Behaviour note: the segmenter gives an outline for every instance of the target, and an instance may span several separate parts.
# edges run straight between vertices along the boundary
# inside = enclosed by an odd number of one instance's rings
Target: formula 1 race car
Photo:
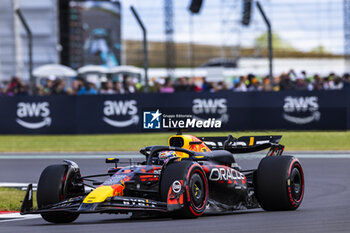
[[[166,213],[175,218],[191,218],[200,216],[206,211],[214,210],[222,212],[263,207],[265,211],[296,210],[301,204],[304,193],[304,176],[302,166],[296,157],[282,155],[285,146],[278,144],[282,136],[258,136],[234,138],[231,134],[227,137],[199,137],[179,134],[171,136],[168,141],[169,146],[151,146],[142,148],[139,152],[145,156],[145,161],[119,168],[117,158],[107,158],[106,163],[116,163],[107,173],[88,176],[81,176],[79,167],[76,163],[66,160],[64,164],[52,165],[45,168],[40,177],[37,189],[37,199],[38,209],[33,211],[33,194],[32,185],[29,185],[21,209],[21,214],[40,214],[46,221],[54,223],[64,223],[73,222],[82,213]],[[257,169],[249,170],[244,170],[237,164],[233,155],[269,149],[267,156],[261,160]],[[107,176],[105,182],[98,182],[92,178]],[[88,192],[86,187],[93,187]]]

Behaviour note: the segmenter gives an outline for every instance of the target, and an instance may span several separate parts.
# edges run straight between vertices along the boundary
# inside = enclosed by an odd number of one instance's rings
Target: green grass
[[[0,188],[0,211],[19,211],[21,206],[21,202],[24,198],[25,194],[25,191],[13,188]],[[34,204],[35,209],[36,207],[36,193],[34,192],[33,194],[34,198],[33,202]]]
[[[67,152],[100,151],[136,151],[145,146],[154,145],[166,145],[168,137],[173,133],[142,133],[138,134],[124,134],[102,135],[39,135],[35,136],[13,135],[0,135],[0,152]],[[312,132],[274,132],[268,131],[266,132],[230,132],[233,136],[237,137],[245,135],[267,135],[272,134],[277,135],[279,134],[284,135],[280,143],[285,145],[287,150],[350,150],[350,131]],[[227,136],[229,132],[212,133],[192,133],[198,136]]]

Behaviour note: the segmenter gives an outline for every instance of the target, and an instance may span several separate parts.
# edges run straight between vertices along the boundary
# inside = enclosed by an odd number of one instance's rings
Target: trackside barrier
[[[143,129],[144,112],[157,110],[164,115],[178,114],[188,114],[200,119],[219,119],[223,121],[220,129],[198,129],[208,131],[212,130],[223,131],[250,130],[350,130],[350,89],[337,91],[323,91],[311,92],[307,91],[261,92],[238,93],[232,92],[208,93],[187,93],[159,94],[102,95],[88,96],[49,96],[45,97],[33,96],[0,97],[0,134],[84,134],[109,133],[154,132],[155,130]],[[167,129],[159,129],[164,132]]]

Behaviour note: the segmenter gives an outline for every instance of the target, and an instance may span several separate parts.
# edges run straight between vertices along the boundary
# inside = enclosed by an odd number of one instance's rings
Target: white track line
[[[0,187],[11,188],[17,188],[22,190],[26,190],[26,189],[29,184],[30,183],[24,183],[8,182],[0,182]],[[33,184],[33,190],[36,190],[37,184]]]
[[[17,221],[21,220],[36,219],[42,217],[39,215],[20,215],[20,213],[10,213],[8,214],[0,214],[0,223],[4,222]]]

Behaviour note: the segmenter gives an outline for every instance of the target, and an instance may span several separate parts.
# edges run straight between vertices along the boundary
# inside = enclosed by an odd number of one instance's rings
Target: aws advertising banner
[[[100,95],[98,96],[86,96],[78,97],[76,104],[78,122],[76,126],[77,130],[77,133],[114,133],[137,132],[141,131],[141,108],[142,104],[140,96],[136,95]]]
[[[120,95],[74,96],[24,97],[0,97],[0,134],[75,134],[108,133],[148,132],[165,131],[176,128],[188,128],[192,131],[225,131],[248,130],[344,130],[350,128],[350,91],[343,90],[341,91],[319,91],[315,92],[301,91],[235,93],[231,92],[209,93],[142,94]]]
[[[63,96],[61,97],[24,97],[0,97],[0,134],[71,134],[76,133],[76,97]]]

